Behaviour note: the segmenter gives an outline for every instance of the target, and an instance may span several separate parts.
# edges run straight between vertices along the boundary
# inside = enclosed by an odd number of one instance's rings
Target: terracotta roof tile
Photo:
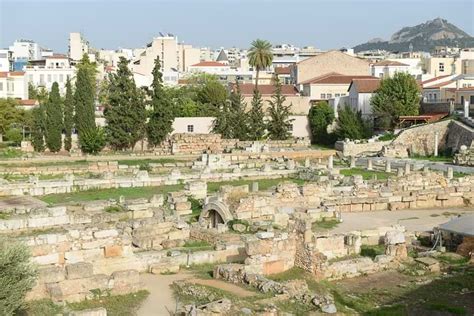
[[[376,63],[372,66],[409,66],[409,65],[396,61],[384,60],[381,61]]]
[[[427,89],[438,89],[444,86],[452,84],[456,82],[457,81],[450,80],[448,81],[447,81],[430,86],[424,87],[422,88]]]
[[[358,93],[372,93],[377,90],[380,86],[380,84],[381,80],[377,78],[373,79],[353,79],[351,83],[348,90],[350,90],[351,86],[354,85]]]
[[[264,96],[272,95],[273,94],[275,89],[274,85],[266,84],[259,84],[258,87],[259,92]],[[239,84],[242,96],[249,96],[253,95],[253,93],[255,86],[254,84]],[[282,85],[282,94],[286,96],[293,96],[298,95],[298,91],[295,86],[291,85]]]
[[[422,80],[422,84],[425,84],[439,80],[443,78],[449,77],[451,75],[445,75],[436,77],[423,81]]]
[[[212,61],[205,61],[192,65],[192,67],[226,67],[226,65],[218,62]]]
[[[8,77],[8,72],[0,72],[0,78],[4,78]]]
[[[49,59],[66,59],[70,58],[66,55],[62,54],[54,54],[50,56],[47,56],[44,58]]]
[[[366,75],[344,75],[337,74],[333,75],[326,75],[323,77],[313,78],[303,83],[306,84],[349,84],[351,83],[353,79],[376,79],[378,78],[372,76]]]
[[[24,100],[19,100],[19,104],[25,106],[31,106],[38,105],[38,101],[34,99],[28,99]]]
[[[291,74],[291,67],[287,66],[289,67],[276,67],[275,69],[275,73],[280,75],[287,74]]]
[[[25,74],[25,72],[19,71],[13,71],[15,72],[10,72],[10,76],[24,76]]]

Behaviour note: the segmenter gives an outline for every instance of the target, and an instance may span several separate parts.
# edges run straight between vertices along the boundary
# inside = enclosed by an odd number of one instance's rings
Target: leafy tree
[[[82,136],[81,133],[86,130],[95,129],[96,126],[95,121],[95,78],[96,72],[95,63],[91,63],[87,54],[84,54],[83,58],[77,66],[76,85],[74,95],[75,117],[75,125],[79,135],[79,140]]]
[[[153,81],[151,86],[152,90],[150,92],[152,112],[147,127],[148,145],[155,146],[161,144],[172,130],[172,125],[174,117],[173,114],[173,105],[169,97],[163,87],[161,68],[159,57],[156,57],[154,68],[152,72],[153,76]]]
[[[212,132],[219,134],[223,137],[221,138],[229,139],[233,138],[233,128],[232,115],[230,103],[227,99],[220,107],[215,119],[213,122]]]
[[[250,140],[258,140],[262,139],[265,133],[265,125],[263,107],[263,101],[260,93],[258,89],[254,89],[253,93],[253,97],[251,102],[251,106],[250,110],[248,114],[248,136]]]
[[[66,93],[64,101],[63,116],[64,123],[65,137],[64,144],[65,150],[70,151],[72,144],[72,132],[74,121],[73,123],[74,107],[74,102],[71,84],[69,77],[66,82]]]
[[[398,72],[391,78],[383,79],[379,88],[371,100],[374,115],[376,120],[380,122],[380,127],[393,129],[397,123],[399,117],[406,115],[419,115],[420,99],[420,91],[417,82],[412,76],[407,73],[402,72]]]
[[[290,114],[290,109],[292,105],[283,105],[287,98],[282,94],[281,87],[281,83],[279,79],[275,76],[274,80],[275,84],[275,90],[271,101],[269,101],[271,107],[268,109],[270,118],[267,124],[267,129],[269,138],[275,140],[283,140],[287,139],[291,137],[291,130],[293,120],[289,118]]]
[[[37,91],[37,99],[40,105],[41,104],[46,104],[46,103],[49,99],[49,91],[44,87],[40,87]]]
[[[95,155],[99,153],[106,145],[106,135],[102,127],[96,127],[83,131],[82,136],[79,141],[79,145],[82,152]]]
[[[110,81],[108,77],[107,76],[100,82],[98,90],[98,100],[100,104],[104,105],[108,103],[109,101],[109,97],[108,99]]]
[[[197,100],[202,104],[207,104],[212,106],[215,108],[220,108],[225,102],[227,98],[227,91],[225,87],[220,83],[216,80],[210,80],[197,92]]]
[[[30,255],[28,247],[22,244],[12,242],[2,238],[0,240],[0,287],[2,290],[0,297],[0,315],[13,315],[21,309],[25,307],[25,303],[24,299],[27,292],[33,288],[37,276],[37,272],[30,260]]]
[[[328,126],[333,122],[335,117],[333,109],[329,105],[326,101],[322,101],[312,106],[308,114],[309,122],[311,130],[312,138],[315,143],[328,145],[332,141],[332,137],[329,137],[327,130]]]
[[[364,139],[372,137],[372,129],[368,121],[363,119],[360,111],[356,112],[348,104],[339,111],[338,115],[336,133],[338,139],[342,140],[347,138],[352,139]]]
[[[107,141],[112,148],[116,150],[122,150],[134,147],[137,141],[143,138],[145,132],[146,122],[146,113],[143,92],[137,88],[131,72],[128,67],[128,62],[125,58],[121,57],[118,66],[117,73],[110,75],[109,103],[105,109],[104,114],[107,124],[105,128],[106,131]]]
[[[12,125],[20,123],[22,121],[23,113],[24,111],[18,108],[18,101],[11,99],[0,99],[0,134],[5,134],[6,131],[11,128]]]
[[[48,149],[52,152],[57,152],[61,150],[62,140],[62,134],[63,120],[62,122],[63,112],[61,98],[59,92],[59,87],[57,82],[54,82],[52,86],[51,92],[49,96],[49,100],[46,104],[46,145]]]
[[[38,90],[33,84],[32,82],[28,82],[28,98],[31,99],[37,100],[38,98],[39,91]]]
[[[7,141],[11,142],[14,146],[19,146],[23,138],[21,129],[17,128],[10,128],[10,129],[6,131],[5,136]]]
[[[238,81],[237,81],[233,90],[230,96],[230,108],[232,128],[232,137],[241,140],[246,140],[249,138],[248,117],[247,113],[245,111],[246,104],[245,103],[241,93],[240,88]]]
[[[40,104],[40,106],[33,109],[33,123],[31,131],[32,143],[33,147],[36,152],[41,152],[45,150],[44,145],[45,123],[46,120],[44,106]]]
[[[256,72],[256,87],[258,87],[259,73],[260,71],[265,69],[269,67],[272,63],[273,57],[272,50],[271,52],[272,47],[271,43],[265,40],[257,39],[251,43],[251,47],[248,52],[249,64],[255,68]]]

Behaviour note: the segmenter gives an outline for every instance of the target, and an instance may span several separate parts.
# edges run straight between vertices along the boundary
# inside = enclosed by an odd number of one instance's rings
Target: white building
[[[370,101],[374,93],[380,86],[380,79],[353,79],[348,89],[349,95],[349,103],[352,108],[356,111],[361,111],[363,116],[369,116],[373,114],[372,109]]]
[[[37,60],[41,58],[41,49],[39,45],[35,42],[31,40],[26,40],[20,39],[22,40],[16,40],[13,44],[9,49],[12,53],[12,57],[14,61],[20,61]]]
[[[217,74],[225,72],[227,72],[230,70],[230,66],[218,62],[210,61],[204,61],[196,64],[194,64],[188,67],[188,71],[192,73],[199,73],[199,72],[211,74]]]
[[[7,72],[12,71],[12,52],[7,49],[0,49],[0,72]]]
[[[28,100],[28,84],[24,72],[0,72],[0,98],[10,98],[22,100]]]
[[[25,68],[27,81],[38,87],[44,87],[48,90],[50,90],[54,82],[58,82],[60,93],[65,94],[65,85],[68,77],[69,79],[74,80],[76,68],[70,64],[70,61],[68,57],[64,55],[52,55],[43,60],[33,62]]]
[[[82,59],[84,54],[88,54],[90,53],[89,48],[89,42],[83,37],[81,33],[75,32],[73,32],[69,34],[69,57],[74,61],[78,61]]]
[[[397,61],[387,60],[383,60],[381,61],[371,65],[371,70],[372,76],[377,77],[382,79],[385,78],[389,78],[393,77],[395,73],[400,72],[409,73],[410,66],[407,64]]]

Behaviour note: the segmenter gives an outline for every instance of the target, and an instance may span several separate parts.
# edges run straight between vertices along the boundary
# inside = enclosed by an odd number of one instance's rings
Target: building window
[[[340,95],[341,94],[337,93],[336,92],[335,97],[340,97]]]
[[[53,82],[57,82],[58,80],[57,74],[54,74],[53,77]]]
[[[40,74],[40,85],[44,85],[44,74]]]
[[[332,94],[327,94],[327,99],[331,99],[332,98]]]
[[[0,82],[0,91],[3,91],[3,84],[4,83]]]
[[[444,63],[439,63],[439,70],[440,72],[444,72]]]
[[[31,73],[29,76],[29,82],[33,82],[33,76]]]
[[[294,127],[292,123],[288,126],[290,127],[287,129],[291,132],[293,132]]]
[[[192,133],[194,132],[194,125],[187,125],[187,132]]]
[[[52,80],[52,78],[51,74],[48,74],[47,77],[47,81],[49,84]]]
[[[64,78],[64,75],[63,74],[59,74],[59,82],[61,82],[61,84],[64,80],[63,76]]]
[[[324,94],[321,94],[321,99],[326,99],[326,94],[322,93]]]

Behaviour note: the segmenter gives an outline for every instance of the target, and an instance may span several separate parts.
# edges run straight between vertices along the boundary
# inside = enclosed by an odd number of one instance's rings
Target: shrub
[[[105,147],[106,141],[104,130],[98,127],[96,128],[92,128],[88,130],[82,131],[80,139],[80,144],[81,150],[85,153],[92,154],[96,155]]]
[[[313,142],[319,144],[324,144],[326,145],[332,143],[334,137],[329,137],[327,130],[328,126],[334,121],[334,112],[332,108],[328,104],[325,100],[312,106],[309,112],[308,116],[311,132]]]
[[[16,128],[11,128],[7,130],[5,134],[5,138],[13,145],[16,146],[20,145],[21,142],[23,137],[22,138],[22,133],[20,129]]]
[[[347,105],[339,111],[339,116],[337,120],[338,125],[335,133],[340,140],[348,138],[351,139],[364,139],[368,138],[372,136],[372,128],[367,120],[363,119],[360,111],[356,112],[349,106]]]
[[[139,166],[139,170],[150,172],[152,171],[152,169],[150,165],[148,164],[150,163],[144,162],[146,163],[141,163]]]
[[[394,139],[396,137],[393,132],[387,132],[385,133],[377,139],[380,141],[388,141]]]
[[[0,239],[0,286],[1,290],[0,301],[0,315],[11,315],[20,309],[25,307],[24,299],[27,292],[33,288],[37,274],[36,270],[30,262],[30,256],[29,249],[25,245],[8,241],[4,239]]]

